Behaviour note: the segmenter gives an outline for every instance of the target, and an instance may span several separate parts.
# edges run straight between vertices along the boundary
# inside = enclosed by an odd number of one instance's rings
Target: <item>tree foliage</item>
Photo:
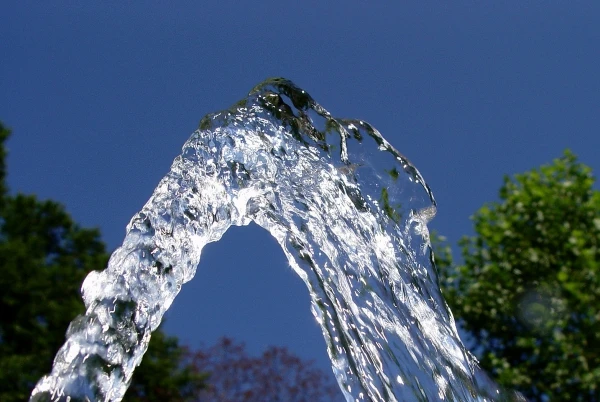
[[[473,351],[480,359],[481,364],[501,384],[519,390],[533,400],[572,400],[587,401],[600,399],[600,250],[600,192],[593,188],[594,180],[590,168],[579,162],[571,152],[567,151],[552,163],[505,180],[500,190],[500,201],[486,204],[472,216],[476,235],[463,238],[460,242],[464,264],[453,265],[449,248],[438,243],[436,247],[436,261],[444,294],[455,316],[474,344]]]
[[[198,371],[210,373],[208,380],[208,386],[200,395],[197,401],[242,402],[261,402],[265,401],[298,402],[324,402],[343,401],[342,394],[337,384],[330,380],[331,376],[326,376],[321,370],[314,368],[310,362],[304,361],[292,354],[286,348],[271,347],[267,348],[260,357],[252,357],[248,355],[243,344],[235,342],[227,338],[222,338],[218,343],[208,348],[197,351],[193,356],[193,361]]]
[[[33,387],[40,377],[50,371],[55,353],[63,343],[65,332],[71,320],[84,311],[79,288],[85,276],[90,270],[100,270],[107,266],[108,256],[98,230],[81,228],[72,219],[60,204],[53,201],[42,201],[31,195],[8,195],[6,191],[5,147],[4,143],[10,132],[0,122],[0,273],[0,388],[0,402],[26,401]],[[177,344],[177,340],[157,331],[152,337],[148,352],[134,375],[131,389],[124,400],[139,401],[187,401],[204,385],[203,376],[193,370],[193,366],[183,364],[184,350]]]

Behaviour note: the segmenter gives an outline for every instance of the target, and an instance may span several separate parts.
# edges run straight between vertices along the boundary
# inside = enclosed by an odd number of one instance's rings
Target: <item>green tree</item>
[[[98,230],[81,228],[72,219],[60,204],[53,201],[42,201],[31,195],[18,194],[13,196],[7,194],[4,143],[11,132],[0,123],[0,355],[0,401],[7,402],[27,400],[32,389],[39,378],[50,371],[54,355],[64,341],[64,335],[70,321],[84,311],[79,288],[88,271],[102,269],[107,265],[108,256]],[[187,351],[179,346],[176,339],[157,331],[153,336],[147,353],[135,374],[125,400],[136,401],[189,401],[204,385],[204,376],[198,373],[190,363],[184,364]]]
[[[441,286],[453,313],[473,344],[472,350],[483,365],[500,384],[519,390],[533,400],[600,401],[600,192],[593,188],[594,180],[590,168],[579,162],[571,152],[567,151],[552,163],[505,180],[500,190],[500,201],[486,204],[472,216],[476,235],[460,240],[464,264],[453,265],[449,248],[439,241],[434,241]]]

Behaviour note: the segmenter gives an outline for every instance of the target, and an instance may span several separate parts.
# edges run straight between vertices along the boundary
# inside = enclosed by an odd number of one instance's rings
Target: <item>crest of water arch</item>
[[[280,244],[293,270],[303,279],[311,296],[311,309],[322,329],[334,373],[347,401],[474,400],[505,400],[516,396],[502,393],[483,373],[461,343],[450,312],[439,290],[426,224],[436,213],[434,197],[418,170],[365,121],[336,118],[288,80],[271,78],[254,88],[247,97],[226,111],[205,116],[143,209],[131,219],[123,245],[114,252],[105,271],[90,273],[81,286],[87,314],[74,319],[67,332],[67,340],[56,356],[52,372],[40,380],[32,394],[31,401],[119,401],[123,397],[134,370],[141,361],[151,336],[183,284],[194,277],[204,245],[218,240],[231,225],[246,225],[253,221],[270,232]]]

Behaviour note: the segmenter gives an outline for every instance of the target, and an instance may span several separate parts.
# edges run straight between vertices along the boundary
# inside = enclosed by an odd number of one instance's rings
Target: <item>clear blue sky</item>
[[[554,159],[568,146],[600,175],[600,2],[462,2],[418,2],[393,6],[386,2],[330,1],[262,1],[254,2],[229,1],[207,2],[144,2],[59,2],[3,1],[0,40],[0,117],[14,132],[7,146],[10,189],[59,200],[82,226],[99,226],[110,249],[116,248],[123,239],[126,223],[144,204],[203,115],[229,106],[267,76],[282,76],[294,80],[336,116],[366,119],[419,168],[436,195],[439,211],[431,226],[453,241],[472,232],[469,216],[485,202],[495,200],[504,174],[518,173]],[[168,314],[166,329],[192,346],[212,342],[224,334],[246,342],[255,354],[268,345],[285,345],[302,357],[315,359],[321,368],[329,367],[321,334],[309,311],[308,295],[268,233],[252,228],[233,228],[221,241],[206,247],[196,278],[185,286]]]

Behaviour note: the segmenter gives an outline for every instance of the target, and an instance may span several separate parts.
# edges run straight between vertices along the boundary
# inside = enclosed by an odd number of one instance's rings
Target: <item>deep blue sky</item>
[[[461,235],[472,233],[469,216],[485,202],[495,200],[504,174],[518,173],[550,161],[569,147],[598,174],[600,170],[600,2],[460,2],[422,2],[392,6],[354,1],[284,1],[231,2],[205,2],[146,2],[142,8],[135,2],[3,2],[0,29],[0,118],[13,129],[8,160],[10,189],[59,200],[82,226],[99,226],[111,250],[122,242],[125,226],[146,201],[203,115],[229,106],[267,76],[283,76],[294,80],[336,116],[366,119],[419,168],[436,195],[439,211],[431,226],[455,242]],[[310,313],[307,293],[268,234],[253,227],[232,229],[220,242],[206,246],[196,278],[184,288],[168,314],[166,329],[192,346],[212,342],[224,334],[246,342],[254,354],[268,345],[284,345],[303,357],[316,359],[320,367],[329,368],[321,333]]]

